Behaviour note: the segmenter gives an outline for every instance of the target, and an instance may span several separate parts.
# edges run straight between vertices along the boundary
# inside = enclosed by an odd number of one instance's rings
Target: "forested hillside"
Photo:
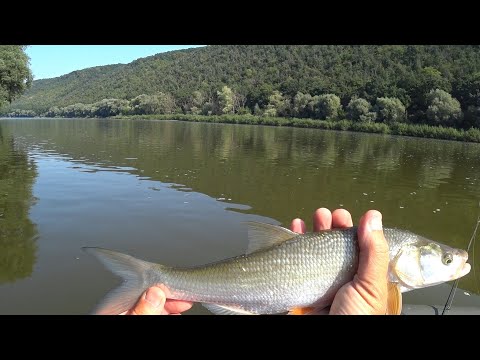
[[[29,114],[56,116],[108,116],[120,114],[178,113],[207,114],[238,114],[253,113],[259,115],[319,118],[348,118],[359,121],[428,123],[467,128],[480,125],[480,46],[453,45],[415,46],[331,45],[326,46],[262,45],[217,45],[160,54],[137,60],[131,63],[98,67],[73,72],[57,78],[34,81],[30,89],[5,111],[32,110]]]

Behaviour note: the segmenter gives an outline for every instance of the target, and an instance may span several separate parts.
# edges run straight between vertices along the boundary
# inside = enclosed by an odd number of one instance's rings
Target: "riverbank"
[[[473,128],[466,130],[452,128],[439,126],[433,126],[422,124],[410,124],[400,123],[389,125],[382,123],[377,123],[373,122],[369,123],[356,122],[348,120],[324,120],[274,117],[262,117],[251,115],[214,115],[210,116],[183,114],[172,114],[168,115],[142,115],[116,116],[112,118],[175,120],[197,122],[226,123],[277,126],[284,126],[304,128],[314,128],[328,130],[336,130],[386,134],[460,141],[480,143],[480,129]]]

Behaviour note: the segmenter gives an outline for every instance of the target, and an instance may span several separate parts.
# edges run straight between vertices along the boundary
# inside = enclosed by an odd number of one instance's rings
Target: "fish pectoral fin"
[[[402,295],[400,287],[398,283],[392,282],[388,282],[388,293],[387,308],[386,315],[397,315],[401,314],[402,308]]]
[[[307,315],[312,313],[315,309],[314,307],[295,307],[297,308],[293,308],[286,314],[289,315]]]
[[[249,221],[246,223],[248,227],[248,246],[246,254],[248,254],[280,244],[285,241],[293,238],[299,234],[296,233],[280,226],[257,222]]]
[[[202,303],[203,306],[213,313],[217,315],[255,315],[254,313],[241,309],[243,308],[232,306],[228,306],[209,303]]]

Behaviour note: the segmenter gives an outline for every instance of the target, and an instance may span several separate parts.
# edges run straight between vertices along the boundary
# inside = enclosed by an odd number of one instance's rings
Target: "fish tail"
[[[114,251],[96,247],[83,247],[82,249],[88,253],[93,255],[109,270],[123,279],[122,284],[108,293],[93,310],[91,314],[114,315],[119,314],[132,308],[138,300],[142,293],[154,283],[148,277],[149,271],[154,264],[146,261],[140,260],[128,255]]]

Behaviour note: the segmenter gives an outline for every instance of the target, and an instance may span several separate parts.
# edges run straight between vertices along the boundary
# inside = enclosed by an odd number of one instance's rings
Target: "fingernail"
[[[145,298],[145,300],[151,304],[154,308],[158,307],[160,304],[161,300],[159,296],[155,294],[155,291],[151,289],[148,289]]]
[[[373,231],[382,230],[382,219],[380,215],[376,214],[372,216],[369,222],[369,229]]]

